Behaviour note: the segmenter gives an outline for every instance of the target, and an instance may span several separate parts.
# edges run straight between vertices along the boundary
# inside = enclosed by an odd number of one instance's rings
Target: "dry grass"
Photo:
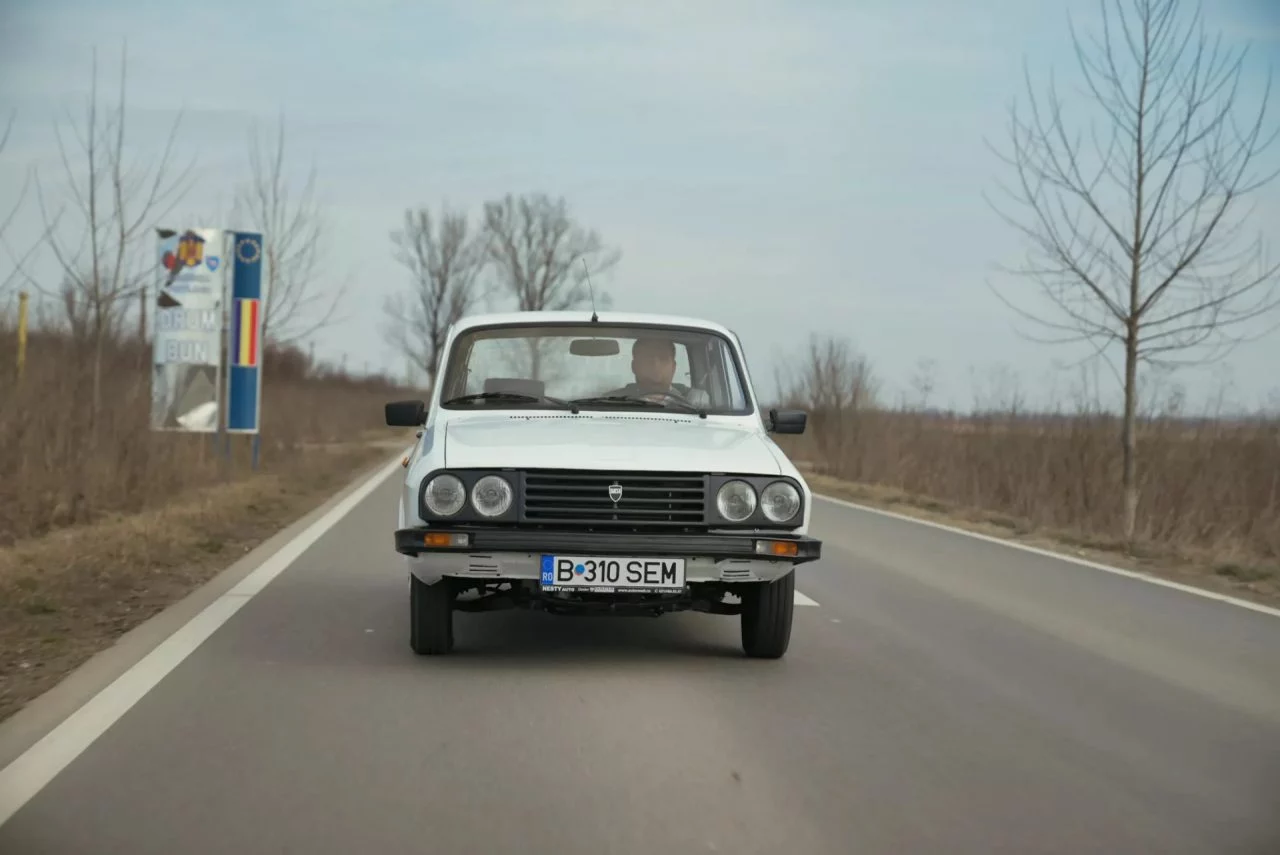
[[[408,444],[407,439],[383,425],[382,403],[407,393],[387,378],[359,378],[313,365],[297,349],[269,348],[264,355],[264,403],[260,468],[252,470],[249,437],[233,437],[231,458],[223,454],[213,436],[153,433],[149,428],[148,349],[117,340],[103,351],[102,411],[91,414],[92,356],[81,343],[53,328],[32,334],[24,378],[18,383],[15,368],[16,340],[12,324],[0,319],[0,596],[0,720],[6,717],[125,632],[188,593],[245,552],[322,501],[365,466]]]
[[[1194,576],[1214,588],[1225,586],[1272,600],[1280,587],[1280,419],[1188,419],[1167,411],[1147,413],[1139,429],[1140,500],[1137,543],[1129,550],[1119,540],[1121,513],[1119,420],[1091,402],[1050,413],[1026,414],[1013,402],[1006,410],[971,416],[878,406],[870,367],[840,342],[816,343],[790,380],[786,397],[790,404],[810,410],[810,429],[803,437],[778,437],[793,459],[811,462],[815,473],[873,503],[906,507],[981,525],[1018,537],[1038,537],[1073,550],[1084,549],[1116,556],[1150,571]]]
[[[149,430],[149,351],[132,343],[115,343],[103,353],[103,411],[91,413],[92,355],[69,336],[53,332],[36,333],[31,338],[25,375],[18,384],[14,367],[16,347],[13,329],[0,323],[0,495],[0,547],[69,525],[85,524],[113,512],[137,512],[160,505],[195,487],[242,478],[251,473],[250,438],[232,437],[230,462],[213,435],[155,433]],[[297,350],[274,348],[265,352],[261,464],[264,473],[289,464],[310,444],[349,440],[382,425],[382,403],[402,392],[387,378],[359,378],[315,367]]]
[[[996,512],[957,504],[884,486],[845,481],[815,472],[806,464],[800,467],[814,492],[921,519],[942,523],[978,533],[1155,576],[1269,605],[1280,605],[1280,574],[1275,565],[1256,560],[1243,562],[1223,558],[1210,550],[1170,546],[1147,541],[1131,551],[1114,537],[1034,526],[1027,521]]]
[[[0,550],[0,721],[58,682],[65,675],[126,632],[195,589],[246,552],[323,501],[361,469],[390,456],[388,449],[359,441],[339,451],[314,450],[299,455],[270,473],[190,491],[161,507],[133,514],[107,515],[94,523],[68,528]]]

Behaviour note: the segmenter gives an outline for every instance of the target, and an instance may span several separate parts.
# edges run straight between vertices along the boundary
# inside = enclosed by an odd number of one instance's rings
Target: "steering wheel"
[[[640,396],[646,399],[658,402],[664,399],[669,398],[676,400],[691,407],[696,405],[685,396],[673,388],[662,392],[657,392],[645,393]]]

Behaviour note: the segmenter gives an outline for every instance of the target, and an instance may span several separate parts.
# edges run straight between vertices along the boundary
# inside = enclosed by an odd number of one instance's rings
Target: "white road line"
[[[400,454],[238,583],[194,617],[0,772],[0,825],[4,824],[24,805],[238,611],[250,599],[297,560],[316,541],[380,486],[401,465]]]
[[[1280,610],[1254,602],[1093,561],[992,536],[987,535],[932,521],[876,508],[825,495],[814,493],[815,497],[831,503],[869,513],[913,523],[1051,558],[1213,600],[1275,617],[1280,617]]]
[[[799,591],[795,591],[794,596],[794,604],[798,606],[817,606],[820,604]]]

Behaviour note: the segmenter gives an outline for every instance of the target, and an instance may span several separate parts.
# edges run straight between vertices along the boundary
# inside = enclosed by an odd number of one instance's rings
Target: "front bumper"
[[[793,566],[817,560],[821,554],[821,540],[805,535],[753,532],[676,534],[662,533],[651,534],[510,529],[459,526],[444,528],[407,528],[395,532],[396,550],[409,558],[411,571],[424,582],[433,583],[443,576],[472,579],[539,580],[543,554],[563,554],[584,556],[685,557],[687,583],[772,581],[785,575]],[[426,534],[467,534],[466,545],[426,546]],[[760,554],[757,550],[757,541],[795,544],[795,555]]]

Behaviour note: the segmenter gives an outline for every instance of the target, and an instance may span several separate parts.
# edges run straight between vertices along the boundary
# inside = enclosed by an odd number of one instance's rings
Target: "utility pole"
[[[146,313],[148,287],[144,285],[139,290],[138,346],[138,367],[140,371],[145,364],[146,358],[147,312]]]
[[[28,329],[28,315],[29,293],[23,290],[19,295],[18,327],[17,334],[17,360],[16,367],[18,380],[21,381],[24,373],[26,356]]]

